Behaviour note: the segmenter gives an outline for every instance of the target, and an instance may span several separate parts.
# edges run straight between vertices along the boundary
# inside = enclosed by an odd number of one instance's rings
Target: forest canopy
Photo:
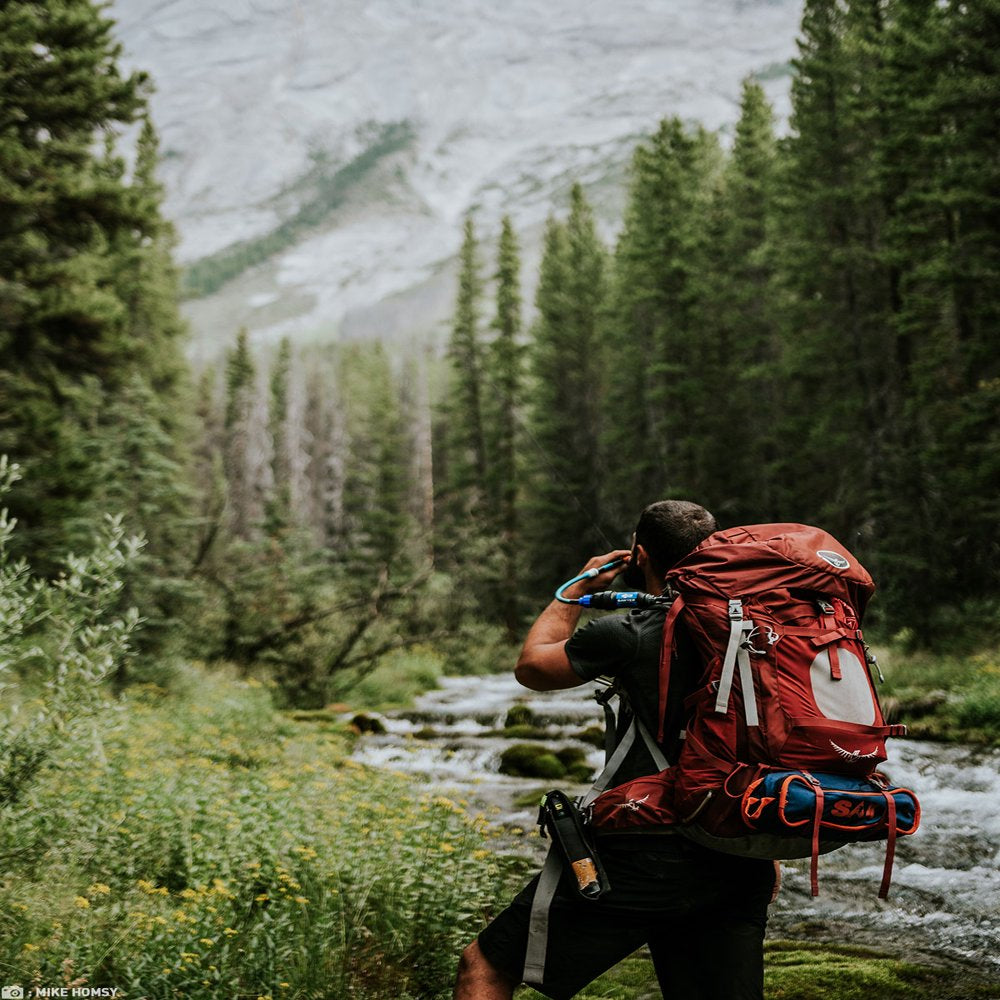
[[[818,522],[859,555],[880,584],[873,610],[878,626],[925,643],[972,642],[997,614],[1000,371],[996,346],[1000,294],[997,15],[995,3],[811,0],[804,5],[788,134],[779,138],[761,83],[746,79],[732,144],[699,126],[668,116],[633,152],[625,210],[613,247],[602,243],[585,188],[575,184],[547,222],[533,308],[523,301],[519,238],[509,218],[488,235],[471,215],[460,238],[458,290],[446,353],[429,357],[420,329],[403,351],[378,342],[256,348],[243,330],[218,331],[229,346],[217,365],[188,371],[171,225],[163,218],[146,78],[122,74],[111,19],[89,0],[62,0],[45,6],[16,0],[0,11],[0,449],[22,468],[6,502],[19,525],[9,544],[41,576],[57,574],[67,551],[83,550],[107,511],[147,543],[126,572],[120,605],[141,608],[144,669],[173,652],[271,669],[291,702],[321,705],[388,651],[443,642],[459,661],[470,647],[519,637],[529,612],[588,556],[625,543],[640,507],[667,494],[699,500],[725,524],[776,521]],[[138,148],[130,160],[120,150],[122,129],[140,122]]]

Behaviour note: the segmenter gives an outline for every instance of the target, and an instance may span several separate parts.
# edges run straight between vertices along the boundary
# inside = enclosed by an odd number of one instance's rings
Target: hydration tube
[[[590,569],[562,584],[555,592],[555,598],[562,603],[578,605],[584,607],[602,610],[612,610],[622,608],[651,607],[667,603],[669,599],[664,596],[653,595],[640,591],[605,591],[584,595],[580,598],[572,599],[563,596],[564,591],[577,582],[592,578],[617,566],[625,563],[625,559],[616,559],[599,567]]]

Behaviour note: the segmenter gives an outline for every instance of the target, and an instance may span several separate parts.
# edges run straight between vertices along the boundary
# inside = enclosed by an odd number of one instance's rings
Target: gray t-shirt
[[[615,679],[624,693],[618,718],[616,743],[625,735],[633,708],[655,740],[659,725],[659,669],[661,640],[667,605],[649,609],[635,609],[623,614],[614,614],[594,619],[576,631],[566,644],[566,652],[574,672],[586,682],[602,676]],[[670,763],[675,763],[680,749],[680,735],[684,722],[684,700],[696,681],[698,660],[696,651],[684,628],[678,623],[675,632],[677,652],[672,664],[664,728],[665,738],[661,748]],[[641,739],[637,739],[612,781],[612,786],[658,770]]]

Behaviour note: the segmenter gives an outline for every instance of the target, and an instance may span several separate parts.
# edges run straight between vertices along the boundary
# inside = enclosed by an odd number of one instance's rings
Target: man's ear
[[[649,559],[648,554],[644,547],[640,544],[636,544],[635,549],[635,565],[641,568],[647,564]]]

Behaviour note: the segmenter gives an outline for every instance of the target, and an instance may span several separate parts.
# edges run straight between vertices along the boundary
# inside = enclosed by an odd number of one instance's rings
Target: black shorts
[[[596,901],[583,900],[565,878],[561,883],[551,906],[544,983],[531,985],[553,1000],[568,998],[644,944],[648,944],[664,996],[677,1000],[760,1000],[763,996],[763,938],[775,875],[773,862],[733,857],[705,849],[677,835],[648,837],[620,835],[600,841],[599,852],[612,889]],[[528,923],[537,876],[478,937],[479,947],[492,966],[520,983],[525,959]]]

